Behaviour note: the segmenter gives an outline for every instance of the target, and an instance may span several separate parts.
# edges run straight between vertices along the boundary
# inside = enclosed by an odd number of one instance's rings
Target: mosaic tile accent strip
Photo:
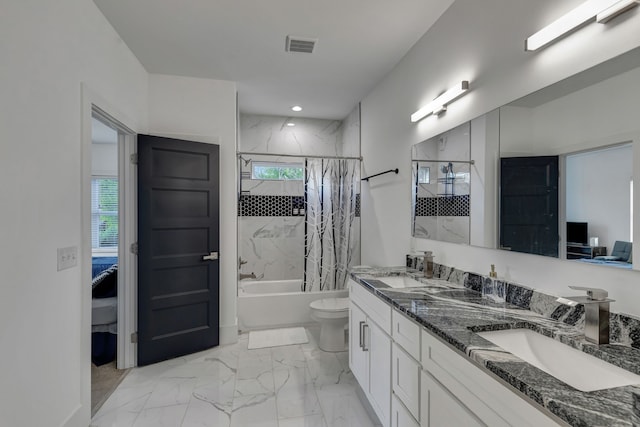
[[[240,198],[238,209],[239,216],[279,217],[282,216],[293,216],[293,198],[300,199],[300,196],[284,196],[262,195],[241,195]]]
[[[282,196],[241,194],[238,206],[238,216],[243,217],[255,216],[258,217],[279,217],[304,216],[305,208],[305,200],[304,196]],[[356,194],[355,216],[360,217],[361,209],[360,194]]]
[[[415,212],[416,216],[470,216],[470,195],[458,195],[460,196],[440,197],[421,197],[417,198]]]
[[[415,216],[437,216],[438,210],[437,211],[438,205],[436,197],[418,197],[416,201],[416,207]]]

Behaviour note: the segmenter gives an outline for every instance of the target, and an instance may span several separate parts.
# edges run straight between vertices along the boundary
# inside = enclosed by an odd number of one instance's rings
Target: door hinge
[[[130,155],[130,163],[136,165],[137,165],[139,160],[138,153],[134,153]]]
[[[130,244],[130,252],[133,254],[138,255],[139,246],[138,248],[138,242],[137,242]]]
[[[138,334],[139,333],[136,332],[132,333],[130,339],[131,339],[131,343],[138,343]]]

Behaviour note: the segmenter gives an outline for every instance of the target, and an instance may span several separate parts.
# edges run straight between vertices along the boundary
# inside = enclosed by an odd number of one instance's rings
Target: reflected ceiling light
[[[291,110],[295,112],[299,112],[302,111],[302,107],[297,105],[296,105],[292,107],[291,106]]]
[[[296,124],[292,122],[288,122],[286,125],[289,127],[294,127],[295,125]]]
[[[447,105],[468,91],[469,87],[469,82],[466,80],[448,90],[428,104],[412,114],[411,117],[411,122],[417,122],[423,118],[433,114],[438,115],[447,110]]]
[[[545,46],[555,40],[593,19],[599,14],[612,7],[616,7],[618,3],[628,3],[630,0],[588,0],[550,24],[526,39],[525,46],[525,51],[533,51]],[[633,6],[626,5],[621,8],[616,8],[611,17],[615,16],[627,10]]]
[[[603,24],[623,13],[640,4],[640,0],[623,0],[618,2],[604,10],[598,13],[596,17],[596,21]]]

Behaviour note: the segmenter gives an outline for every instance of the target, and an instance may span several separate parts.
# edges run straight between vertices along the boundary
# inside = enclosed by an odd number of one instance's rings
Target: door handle
[[[366,347],[366,333],[364,333],[364,328],[365,328],[369,329],[369,325],[365,323],[363,326],[363,351],[369,351],[369,348]]]
[[[218,252],[210,252],[210,254],[208,255],[203,256],[202,259],[204,261],[213,260],[217,260],[219,259],[219,255]]]
[[[363,327],[365,323],[365,321],[360,321],[359,324],[359,344],[360,348],[362,348],[364,347],[363,338]]]

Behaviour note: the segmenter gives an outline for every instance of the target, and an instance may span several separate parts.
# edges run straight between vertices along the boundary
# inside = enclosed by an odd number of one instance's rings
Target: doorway
[[[124,250],[126,244],[122,230],[127,230],[128,220],[125,208],[131,206],[125,202],[129,184],[122,164],[128,140],[133,140],[134,133],[96,107],[93,107],[91,116],[90,173],[90,243],[85,250],[90,250],[91,270],[91,317],[91,414],[93,415],[115,389],[127,372],[122,345],[123,326],[127,324],[126,313],[122,308],[128,303],[127,293],[136,283],[128,280],[130,263]]]

